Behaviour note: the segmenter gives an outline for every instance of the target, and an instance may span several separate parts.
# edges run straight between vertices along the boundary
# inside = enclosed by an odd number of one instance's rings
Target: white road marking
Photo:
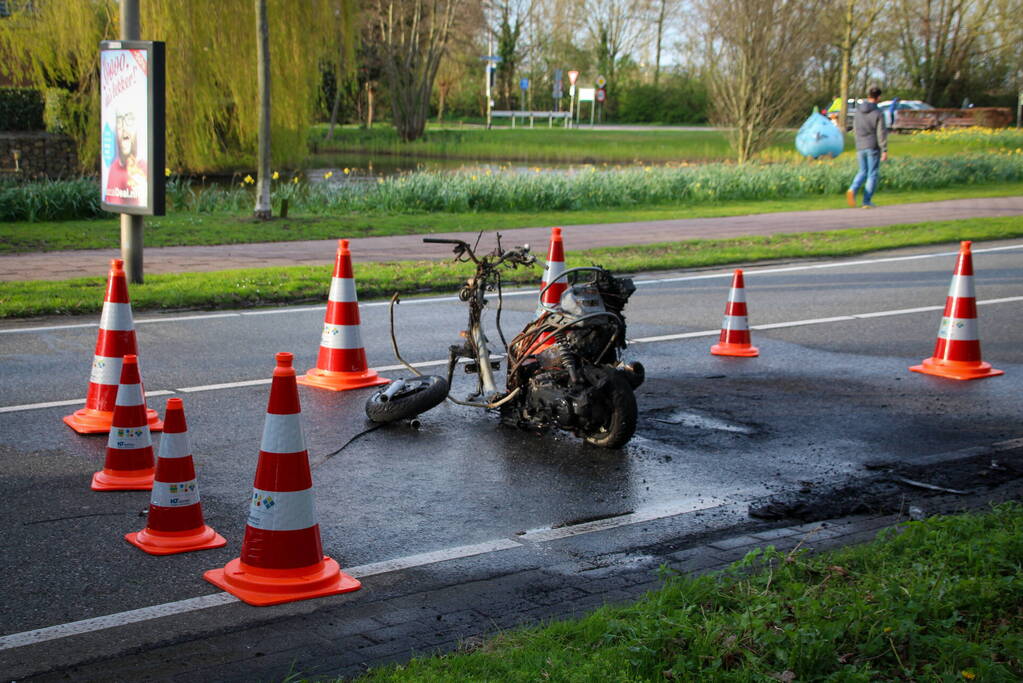
[[[705,497],[697,500],[692,500],[670,506],[649,509],[615,517],[591,521],[575,525],[530,531],[518,537],[519,540],[534,543],[546,542],[621,527],[718,507],[729,502],[722,499]]]
[[[759,275],[792,272],[806,270],[825,269],[955,256],[959,251],[948,251],[908,256],[894,257],[769,268],[759,268],[754,265],[743,270],[746,275]],[[272,315],[321,311],[325,310],[325,305],[298,308],[290,307],[250,311],[153,318],[146,318],[135,321],[135,325],[232,317]],[[678,277],[635,280],[636,285],[651,285],[718,278],[732,277],[734,269],[725,271]],[[97,328],[99,323],[0,329],[0,334],[27,333],[83,328]],[[415,298],[403,300],[403,304],[421,304],[457,301],[457,296]],[[1023,249],[1023,243],[990,248],[972,248],[973,254],[1019,249]],[[538,295],[538,288],[504,292],[504,297]],[[360,307],[376,307],[389,305],[390,301],[361,302]]]
[[[342,569],[356,578],[362,578],[455,559],[460,559],[515,548],[521,548],[522,544],[510,539],[499,539],[478,544],[455,547],[357,566]]]
[[[0,650],[10,649],[24,646],[149,620],[161,617],[228,604],[240,601],[234,596],[224,592],[144,608],[13,634],[0,637]]]
[[[0,413],[17,412],[28,410],[84,404],[87,400],[84,398],[66,400],[13,406],[0,407]],[[146,398],[170,395],[175,393],[174,391],[166,390],[145,391]]]
[[[869,318],[910,314],[932,311],[943,310],[944,306],[930,306],[917,308],[863,313],[842,316],[764,324],[752,326],[752,330],[768,330]],[[171,395],[177,392],[188,393],[248,387],[270,384],[270,378],[177,388],[173,390],[146,391],[146,397]],[[720,329],[629,339],[630,344],[654,343],[720,335]],[[8,413],[57,407],[84,403],[86,399],[75,399],[0,407],[0,413]],[[988,305],[1023,301],[1023,296],[977,301],[977,305]],[[445,366],[448,360],[434,360],[411,363],[412,367],[423,368]],[[379,372],[391,372],[405,369],[403,365],[395,364],[373,368]],[[498,359],[503,356],[497,354],[492,357]],[[460,363],[469,362],[463,358]]]

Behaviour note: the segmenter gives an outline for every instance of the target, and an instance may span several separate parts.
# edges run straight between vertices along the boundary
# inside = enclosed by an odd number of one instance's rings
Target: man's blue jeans
[[[849,189],[854,195],[863,185],[863,205],[870,205],[872,198],[877,186],[879,174],[880,150],[876,149],[857,150],[857,156],[859,164],[859,170]]]

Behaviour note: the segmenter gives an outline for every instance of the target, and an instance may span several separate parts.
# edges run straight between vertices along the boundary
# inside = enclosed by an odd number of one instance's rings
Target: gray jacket
[[[887,153],[887,131],[883,114],[876,104],[865,99],[857,108],[853,126],[855,135],[856,150],[876,149],[883,153]]]

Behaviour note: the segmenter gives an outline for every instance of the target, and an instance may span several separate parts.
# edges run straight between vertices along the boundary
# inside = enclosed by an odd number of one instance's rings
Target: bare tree
[[[655,85],[659,83],[663,42],[666,27],[679,16],[681,0],[654,0],[652,11],[652,22],[655,27],[655,49],[653,81]]]
[[[998,50],[996,27],[989,19],[995,4],[994,0],[900,0],[892,18],[898,29],[903,65],[913,84],[927,101],[938,106],[956,105],[965,92],[969,73],[986,54]],[[1018,25],[1020,19],[1017,14],[1014,21]]]
[[[648,14],[649,0],[587,0],[585,6],[589,33],[594,46],[597,70],[608,79],[613,88],[616,69],[622,57],[629,53],[636,45],[646,26],[643,20]]]
[[[728,136],[739,163],[748,162],[771,141],[774,132],[781,126],[790,122],[802,104],[800,100],[791,96],[793,88],[803,83],[813,56],[826,39],[816,27],[817,15],[824,5],[823,0],[698,0],[698,9],[706,29],[705,60],[712,103],[711,121],[728,128]]]
[[[428,114],[432,90],[441,59],[444,54],[455,23],[456,11],[464,13],[464,4],[453,0],[373,0],[373,21],[376,32],[384,78],[388,86],[394,125],[400,139],[407,142],[415,140],[423,135]]]
[[[840,26],[841,35],[839,47],[840,51],[840,70],[839,93],[840,103],[839,124],[840,130],[845,130],[848,112],[848,104],[850,85],[852,54],[864,36],[868,33],[881,12],[882,4],[880,0],[844,0],[845,5],[841,14],[842,18]]]

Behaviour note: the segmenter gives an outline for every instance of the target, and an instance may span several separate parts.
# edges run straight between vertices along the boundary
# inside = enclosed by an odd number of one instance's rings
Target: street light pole
[[[120,218],[121,242],[121,255],[125,265],[125,270],[128,281],[134,284],[143,284],[143,235],[144,223],[143,216],[121,213]],[[120,9],[120,40],[140,40],[139,0],[121,0]],[[162,169],[150,169],[150,172],[162,172]]]

